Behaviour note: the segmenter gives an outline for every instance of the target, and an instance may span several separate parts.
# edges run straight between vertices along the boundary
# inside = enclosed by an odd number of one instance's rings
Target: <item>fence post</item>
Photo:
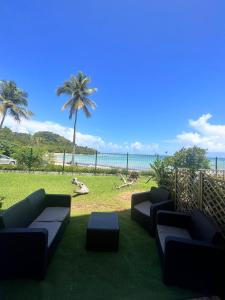
[[[64,148],[63,156],[63,160],[62,173],[64,173],[65,163],[65,150]]]
[[[216,156],[215,160],[215,164],[216,174],[217,177],[218,169],[218,158]]]
[[[175,180],[174,185],[174,199],[175,209],[179,208],[178,207],[177,202],[177,189],[178,181],[177,183],[178,177],[178,170],[176,167],[175,172],[175,178],[174,182]]]
[[[198,199],[199,197],[198,201],[199,205],[199,209],[202,210],[203,204],[203,177],[204,175],[202,171],[200,171],[199,174],[199,184]]]
[[[29,162],[28,169],[29,167],[29,172],[31,172],[32,162],[33,150],[34,149],[30,148]]]
[[[98,153],[96,149],[95,156],[95,174],[97,169],[97,165]]]
[[[126,172],[128,176],[129,164],[129,155],[127,151],[127,157],[126,168]]]

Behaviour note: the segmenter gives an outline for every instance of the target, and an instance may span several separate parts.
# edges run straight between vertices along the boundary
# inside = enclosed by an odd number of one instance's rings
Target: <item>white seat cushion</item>
[[[61,225],[61,222],[33,222],[27,227],[30,228],[36,228],[40,229],[41,228],[47,229],[48,233],[48,245],[49,247],[55,237]]]
[[[69,208],[65,207],[46,207],[41,213],[34,221],[37,222],[53,222],[58,221],[62,222],[69,213]]]
[[[135,209],[144,214],[147,216],[150,216],[150,210],[151,202],[149,201],[144,201],[134,206]]]
[[[191,240],[192,239],[190,234],[189,234],[188,230],[187,230],[183,228],[176,227],[164,225],[157,225],[157,229],[160,242],[163,253],[165,250],[165,241],[166,237],[171,236],[179,238],[183,238]]]

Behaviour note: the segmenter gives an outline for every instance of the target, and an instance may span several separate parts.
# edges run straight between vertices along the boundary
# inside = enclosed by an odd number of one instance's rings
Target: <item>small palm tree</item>
[[[2,80],[4,81],[0,81],[0,113],[2,116],[0,124],[0,129],[2,129],[5,118],[7,114],[7,113],[13,117],[17,122],[21,122],[21,118],[29,119],[33,114],[31,111],[26,108],[28,105],[28,100],[27,98],[28,96],[26,92],[17,87],[16,83],[13,81],[8,81]]]
[[[150,165],[152,174],[151,175],[149,179],[146,183],[148,183],[152,178],[157,183],[159,187],[166,187],[167,189],[171,189],[172,176],[173,174],[167,163],[165,159],[160,159],[158,156],[155,161],[151,164]]]
[[[77,114],[79,109],[82,109],[87,118],[91,116],[90,110],[89,112],[88,105],[93,109],[97,108],[95,102],[87,97],[97,91],[97,89],[88,87],[88,85],[91,81],[91,78],[85,75],[83,72],[79,71],[76,75],[71,76],[70,80],[64,82],[63,86],[59,87],[56,92],[59,97],[62,94],[68,95],[70,97],[64,105],[63,104],[62,111],[69,107],[69,118],[72,119],[74,115],[74,119],[73,143],[72,164],[74,164],[74,160],[76,147],[76,134]]]

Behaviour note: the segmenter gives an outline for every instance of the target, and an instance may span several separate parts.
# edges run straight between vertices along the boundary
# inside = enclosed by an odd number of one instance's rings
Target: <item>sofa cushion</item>
[[[57,221],[62,221],[68,216],[70,211],[69,208],[65,207],[46,207],[41,213],[41,214],[34,220],[39,222],[42,221],[50,222]]]
[[[151,202],[149,201],[144,201],[134,206],[134,209],[138,210],[138,211],[147,216],[150,216],[150,210]]]
[[[32,209],[31,205],[27,199],[26,199],[17,203],[11,207],[9,208],[1,214],[1,226],[5,228],[25,227],[29,226],[30,221],[31,223],[33,219],[32,216]]]
[[[39,215],[44,208],[45,207],[45,203],[44,199],[45,197],[45,193],[44,189],[39,189],[28,196],[27,199],[30,203],[32,207],[33,211],[33,220]]]
[[[207,216],[202,212],[201,211],[196,209],[195,211],[194,209],[191,215],[191,225],[190,232],[193,238],[196,239],[205,241],[209,242],[213,242],[213,241],[215,237],[220,231],[216,224]]]
[[[27,227],[30,228],[43,228],[47,229],[48,233],[48,247],[50,246],[57,234],[62,223],[60,222],[33,222]]]
[[[150,195],[150,201],[153,203],[155,203],[168,200],[170,197],[170,192],[163,188],[153,188],[152,190],[151,188]]]
[[[157,230],[160,243],[161,247],[163,252],[165,252],[165,241],[168,236],[171,236],[179,238],[192,239],[190,234],[189,231],[183,228],[176,227],[164,225],[157,225]]]

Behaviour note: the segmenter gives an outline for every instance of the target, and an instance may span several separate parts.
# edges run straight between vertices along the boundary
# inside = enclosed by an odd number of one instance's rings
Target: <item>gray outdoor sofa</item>
[[[23,200],[14,205],[0,214],[0,279],[5,279],[23,277],[38,279],[43,279],[45,275],[48,263],[64,230],[70,219],[70,215],[71,195],[46,194],[43,188],[35,192]]]
[[[156,240],[159,251],[163,274],[164,283],[174,285],[178,285],[182,287],[197,289],[206,292],[215,292],[220,295],[224,291],[225,261],[225,242],[221,231],[211,218],[205,215],[202,211],[196,209],[189,213],[162,211],[158,211],[157,215],[156,236]]]

